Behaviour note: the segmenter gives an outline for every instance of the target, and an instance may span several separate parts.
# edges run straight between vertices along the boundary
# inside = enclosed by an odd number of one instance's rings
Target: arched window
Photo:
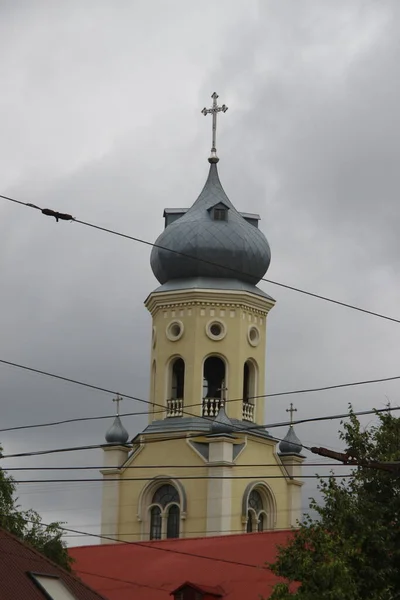
[[[254,402],[254,398],[256,395],[256,369],[255,365],[251,360],[247,360],[244,365],[243,376],[243,400],[246,402]]]
[[[272,494],[265,483],[261,482],[255,485],[250,483],[246,490],[243,499],[243,514],[242,512],[243,523],[246,523],[246,530],[248,533],[257,531],[261,532],[273,528],[276,510],[274,499]]]
[[[257,490],[252,490],[249,497],[248,503],[249,507],[253,509],[256,513],[257,515],[262,509],[263,511],[263,503],[262,498],[260,494]]]
[[[156,402],[156,361],[154,360],[152,365],[151,382],[151,396],[152,408],[154,411],[154,406]]]
[[[176,358],[172,365],[171,390],[170,399],[183,399],[184,395],[185,364],[182,358]]]
[[[242,416],[243,420],[254,421],[254,405],[256,393],[256,366],[251,360],[247,360],[244,364],[243,373],[243,414]]]
[[[150,513],[150,540],[157,540],[161,539],[162,531],[162,524],[161,509],[157,506],[152,506]]]
[[[175,504],[170,506],[168,513],[167,522],[167,538],[179,538],[180,512],[180,508]]]
[[[153,495],[150,511],[150,539],[177,538],[180,533],[180,520],[181,516],[180,507],[180,497],[176,488],[172,484],[165,483],[156,489]]]
[[[264,531],[265,527],[264,525],[265,521],[265,515],[262,511],[258,516],[258,531],[260,532]]]
[[[212,356],[205,359],[203,370],[203,416],[217,416],[221,399],[225,399],[226,379],[226,370],[224,361],[220,358],[216,356]]]
[[[169,390],[167,400],[167,417],[180,417],[183,413],[184,384],[185,376],[185,364],[182,358],[178,357],[171,361],[169,368],[168,375],[169,378],[168,383]]]
[[[247,514],[247,524],[246,529],[247,533],[251,533],[253,530],[253,512],[249,510]]]
[[[153,504],[159,504],[163,510],[168,504],[174,502],[179,503],[179,495],[175,487],[170,484],[165,484],[157,489],[153,497]]]

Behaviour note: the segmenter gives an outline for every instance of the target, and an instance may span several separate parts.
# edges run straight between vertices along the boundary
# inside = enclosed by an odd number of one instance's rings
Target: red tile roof
[[[32,600],[45,600],[46,597],[29,576],[29,572],[58,577],[77,600],[104,600],[104,598],[75,577],[17,538],[0,528],[0,596],[1,600],[27,599]]]
[[[110,600],[171,600],[170,593],[189,581],[200,587],[214,588],[219,587],[224,591],[223,600],[259,599],[260,594],[267,599],[278,579],[264,566],[266,562],[272,562],[275,558],[277,545],[284,545],[292,534],[292,531],[272,531],[260,533],[222,536],[119,544],[109,544],[71,548],[70,553],[75,560],[74,569],[83,580]]]

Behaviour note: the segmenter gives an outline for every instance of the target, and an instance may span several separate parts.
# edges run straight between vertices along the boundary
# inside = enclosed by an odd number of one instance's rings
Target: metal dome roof
[[[108,443],[119,444],[125,444],[129,438],[129,434],[123,425],[119,416],[117,415],[115,418],[113,423],[106,433],[105,438]]]
[[[186,213],[167,227],[156,241],[151,254],[151,266],[154,274],[162,285],[171,280],[197,277],[235,279],[254,285],[264,276],[270,264],[271,254],[267,239],[259,229],[245,220],[232,204],[223,189],[219,179],[216,163],[212,163],[206,183],[199,197]],[[212,210],[217,205],[227,210],[227,220],[213,220]]]
[[[302,444],[301,442],[295,433],[292,425],[291,425],[284,439],[280,442],[279,447],[279,452],[282,454],[300,454],[302,449]]]

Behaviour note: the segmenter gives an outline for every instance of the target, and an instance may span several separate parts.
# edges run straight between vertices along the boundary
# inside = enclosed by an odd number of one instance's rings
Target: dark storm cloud
[[[398,3],[277,1],[260,3],[204,2],[189,7],[181,3],[120,3],[96,2],[92,9],[79,3],[32,4],[0,4],[0,45],[3,57],[0,74],[5,89],[0,98],[0,173],[2,192],[153,241],[163,227],[162,211],[165,206],[189,206],[196,198],[206,178],[211,124],[199,114],[215,89],[230,108],[219,124],[220,175],[224,188],[239,210],[259,212],[273,252],[269,277],[399,317],[398,252],[398,192],[399,124],[396,117],[399,89],[396,65],[399,59]],[[150,319],[142,302],[156,284],[149,266],[149,248],[73,224],[56,223],[34,211],[4,204],[0,205],[0,265],[2,280],[1,357],[80,379],[147,399]],[[262,283],[261,287],[278,299],[269,319],[267,362],[267,392],[399,374],[397,357],[399,326]],[[111,413],[110,396],[1,366],[2,426]],[[95,530],[99,520],[100,484],[25,485],[20,488],[21,501],[40,510],[46,518],[67,520],[70,525]],[[396,405],[399,385],[391,384],[293,397],[300,418],[346,411],[349,400],[359,409],[384,406],[387,394]],[[103,420],[90,423],[1,435],[7,453],[102,442],[107,425]],[[101,451],[7,461],[6,466],[101,464]],[[306,443],[340,447],[337,422],[297,427],[298,436]],[[290,398],[266,400],[265,422],[282,421]],[[133,435],[146,425],[146,416],[126,418],[126,425]],[[145,405],[125,399],[123,411],[145,410]],[[303,505],[314,486],[307,483]]]

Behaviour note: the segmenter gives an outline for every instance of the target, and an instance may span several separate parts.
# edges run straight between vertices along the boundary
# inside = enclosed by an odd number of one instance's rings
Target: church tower
[[[259,215],[238,212],[226,194],[219,179],[215,138],[217,113],[226,112],[227,106],[217,106],[218,95],[214,94],[212,107],[201,112],[212,115],[213,137],[208,177],[201,193],[189,209],[169,208],[164,209],[165,228],[155,243],[151,255],[151,267],[160,284],[146,299],[145,305],[152,317],[149,425],[127,445],[127,434],[118,415],[106,437],[108,445],[104,447],[102,535],[125,541],[226,534],[292,527],[301,516],[301,444],[291,428],[277,451],[277,440],[264,429],[264,408],[267,316],[276,302],[256,286],[269,267],[271,256],[269,244],[258,226]]]

